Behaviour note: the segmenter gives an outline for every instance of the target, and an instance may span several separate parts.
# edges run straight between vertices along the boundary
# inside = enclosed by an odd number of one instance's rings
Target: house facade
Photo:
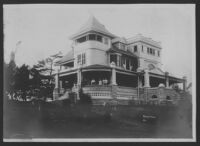
[[[115,99],[116,100],[153,100],[162,101],[177,98],[177,94],[171,87],[177,83],[183,83],[183,89],[185,89],[186,82],[186,78],[177,78],[162,70],[162,65],[161,61],[162,53],[162,47],[160,42],[155,41],[150,38],[145,37],[139,34],[134,37],[126,39],[126,38],[119,37],[109,32],[104,25],[99,22],[94,16],[91,16],[87,22],[74,34],[70,38],[72,41],[72,48],[66,55],[55,63],[56,66],[59,66],[59,70],[54,74],[55,78],[55,82],[54,97],[55,99],[65,93],[68,88],[76,92],[81,88],[82,88],[84,92],[90,94],[93,100],[100,101],[111,100]]]

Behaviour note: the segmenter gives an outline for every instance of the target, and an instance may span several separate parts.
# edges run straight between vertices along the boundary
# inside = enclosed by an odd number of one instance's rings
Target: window
[[[150,47],[147,47],[147,51],[148,55],[150,51],[149,48]]]
[[[125,50],[125,45],[121,43],[120,42],[121,46],[121,49],[124,50]]]
[[[138,45],[134,46],[134,52],[137,52],[137,46]]]
[[[109,44],[108,39],[109,38],[104,38],[104,44],[108,45]]]
[[[97,41],[102,42],[102,36],[97,35]]]
[[[121,66],[121,56],[119,55],[117,55],[117,64],[115,65],[120,66]]]
[[[110,57],[110,63],[114,62],[116,66],[117,64],[117,55],[115,54],[111,54]]]
[[[81,64],[81,55],[78,55],[77,58],[77,64]]]
[[[155,55],[155,51],[156,50],[152,49],[153,53],[153,55]]]
[[[85,52],[84,54],[83,52],[82,57],[82,64],[85,64],[86,62]]]
[[[126,58],[126,69],[128,69],[129,71],[130,67],[129,65],[130,65],[129,61],[130,63],[129,58]]]
[[[159,98],[155,95],[154,95],[150,98],[155,99]]]
[[[86,41],[86,36],[82,37],[78,39],[77,40],[78,43],[81,43]]]
[[[158,51],[158,56],[160,56],[160,51]]]
[[[126,64],[124,56],[123,58],[122,56],[121,61],[122,66],[124,66]]]
[[[81,53],[83,54],[79,54],[77,57],[77,64],[82,65],[86,63],[86,57],[85,53]]]
[[[152,54],[152,49],[150,47],[150,54]]]
[[[89,34],[89,40],[96,40],[96,35],[94,34]]]
[[[155,55],[155,49],[154,49],[147,47],[147,53],[153,55]]]

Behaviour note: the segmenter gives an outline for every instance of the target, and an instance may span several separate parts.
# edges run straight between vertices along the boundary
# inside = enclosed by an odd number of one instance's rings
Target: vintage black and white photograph
[[[196,82],[195,9],[195,4],[68,4],[3,4],[3,47],[4,54],[3,59],[4,67],[3,130],[3,142],[41,142],[115,142],[152,142],[156,141],[165,142],[178,141],[191,142],[196,140]]]

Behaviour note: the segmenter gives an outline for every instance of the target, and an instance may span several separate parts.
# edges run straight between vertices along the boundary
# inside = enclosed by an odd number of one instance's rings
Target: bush
[[[89,105],[92,104],[92,100],[90,95],[83,93],[83,91],[81,88],[79,92],[80,102],[81,104],[85,104]]]

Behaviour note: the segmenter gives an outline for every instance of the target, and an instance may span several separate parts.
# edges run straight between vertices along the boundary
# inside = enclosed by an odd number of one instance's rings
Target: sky
[[[31,66],[37,63],[37,61],[45,58],[60,51],[61,51],[65,54],[70,50],[72,41],[68,37],[75,33],[76,33],[81,26],[86,22],[91,15],[95,16],[110,32],[118,36],[128,38],[133,37],[139,33],[146,37],[152,38],[153,40],[161,42],[162,50],[162,58],[163,70],[167,71],[176,76],[180,77],[187,76],[189,82],[191,82],[195,71],[195,52],[196,48],[195,43],[195,5],[189,4],[146,4],[100,5],[93,5],[47,4],[18,4],[16,5],[4,5],[3,8],[4,43],[4,58],[5,62],[9,62],[11,50],[15,50],[17,42],[19,44],[18,47],[15,58],[17,65],[27,64]]]

